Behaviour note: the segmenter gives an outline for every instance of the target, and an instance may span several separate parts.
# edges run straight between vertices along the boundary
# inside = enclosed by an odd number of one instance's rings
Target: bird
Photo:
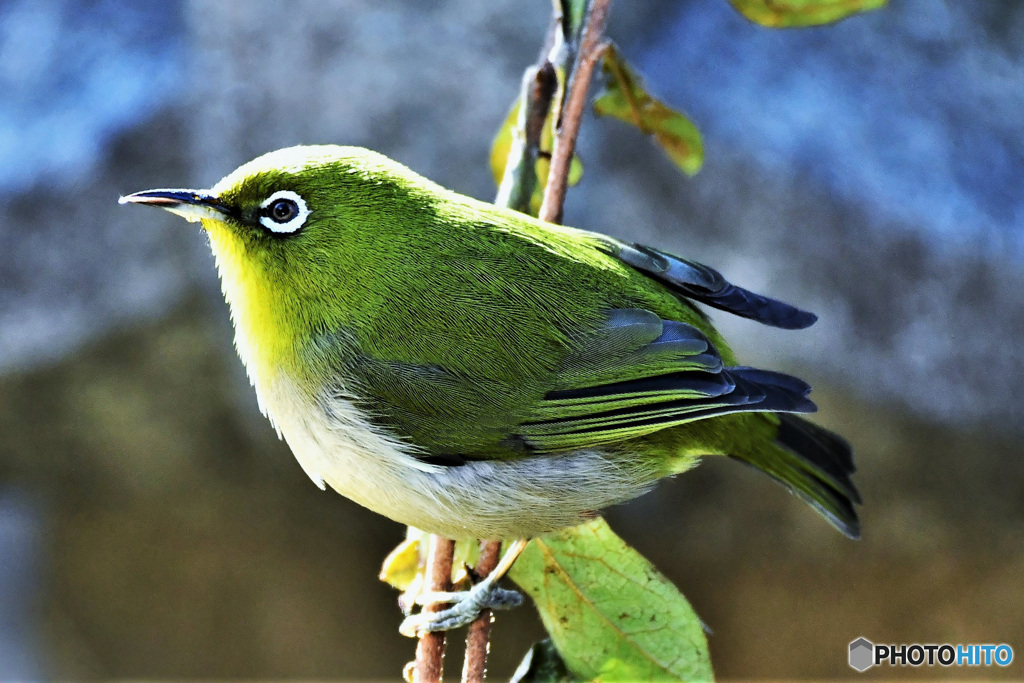
[[[641,496],[662,479],[687,471],[705,456],[727,455],[763,472],[803,500],[848,538],[860,537],[852,450],[843,438],[799,416],[816,411],[807,383],[788,374],[741,365],[711,321],[709,308],[792,331],[815,323],[815,314],[732,284],[718,270],[653,247],[547,222],[447,190],[382,154],[350,145],[301,145],[269,152],[241,166],[207,190],[155,189],[122,196],[120,202],[158,207],[200,224],[208,237],[234,328],[234,342],[263,411],[311,480],[399,523],[445,537],[516,541],[499,568],[503,574],[528,539],[588,521],[605,508]],[[453,608],[412,624],[415,633],[447,627],[449,619],[496,603],[498,569]]]

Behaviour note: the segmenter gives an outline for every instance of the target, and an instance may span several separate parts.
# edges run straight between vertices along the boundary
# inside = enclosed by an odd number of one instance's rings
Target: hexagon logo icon
[[[874,665],[873,656],[874,644],[863,637],[860,637],[849,644],[849,665],[859,672],[863,672]]]

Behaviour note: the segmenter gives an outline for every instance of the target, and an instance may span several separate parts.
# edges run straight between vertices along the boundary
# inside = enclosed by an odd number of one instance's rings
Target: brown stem
[[[491,610],[484,609],[480,614],[469,626],[466,642],[466,648],[462,678],[463,683],[482,683],[485,676],[487,656],[489,649],[489,640],[492,622]],[[501,541],[482,541],[479,558],[473,572],[477,580],[484,578],[492,572],[498,564],[501,546]]]
[[[421,635],[417,645],[413,676],[414,683],[439,683],[443,676],[443,663],[445,644],[445,633],[441,631]],[[431,592],[447,592],[451,590],[451,577],[455,542],[432,534],[427,564],[429,575],[429,585],[426,589]],[[424,611],[435,612],[445,609],[443,604],[432,604],[424,607]]]
[[[540,215],[541,220],[560,222],[566,193],[570,165],[594,68],[608,45],[602,39],[611,0],[593,0],[582,37],[579,55],[568,88],[568,98],[562,112]],[[519,119],[525,134],[525,154],[535,154],[552,95],[551,87],[554,71],[550,62],[543,58],[540,66],[528,71],[524,82],[523,105],[526,114]],[[491,610],[483,610],[468,629],[462,683],[482,683],[485,673],[492,619]],[[522,182],[526,174],[519,173],[514,177],[507,174],[505,179],[511,179],[519,190],[518,194],[503,187],[496,202],[524,211],[520,204],[528,205],[529,192],[523,188],[532,187],[533,183]],[[498,564],[501,545],[498,541],[481,543],[481,552],[475,572],[479,578],[488,576]],[[534,156],[528,156],[526,162],[531,173]]]
[[[522,149],[516,161],[510,155],[508,167],[495,203],[528,213],[530,199],[536,180],[535,165],[543,129],[557,84],[557,78],[553,65],[545,58],[550,49],[546,46],[539,65],[526,70],[522,94],[524,111],[520,118],[523,136]],[[484,681],[492,620],[491,610],[483,610],[468,628],[463,671],[463,681],[476,683]],[[482,579],[492,572],[499,561],[501,541],[481,542],[481,551],[474,573],[477,579]],[[548,42],[553,41],[553,29],[549,33]]]
[[[544,221],[561,223],[570,166],[586,102],[587,94],[594,69],[607,46],[603,36],[611,0],[593,0],[582,35],[579,53],[568,84],[568,93],[554,144],[548,182],[539,216]]]
[[[568,88],[568,97],[560,118],[560,123],[552,154],[552,159],[540,215],[541,220],[560,223],[568,182],[568,175],[590,83],[594,69],[607,46],[603,36],[611,0],[594,0],[588,14],[580,49]],[[528,71],[524,81],[523,116],[519,119],[524,131],[525,144],[517,164],[528,166],[531,173],[544,119],[551,104],[554,69],[545,57],[540,65]],[[462,683],[482,683],[485,673],[492,619],[491,610],[483,610],[468,628]],[[530,174],[507,169],[496,203],[522,210],[523,198],[530,195],[523,190],[534,183],[523,182]],[[481,542],[481,552],[474,572],[478,579],[488,576],[499,563],[501,541]],[[434,680],[420,677],[419,647],[417,653],[417,680]],[[553,39],[553,31],[549,31],[548,41]],[[550,48],[546,46],[542,54],[547,55]],[[440,649],[443,657],[443,635]]]

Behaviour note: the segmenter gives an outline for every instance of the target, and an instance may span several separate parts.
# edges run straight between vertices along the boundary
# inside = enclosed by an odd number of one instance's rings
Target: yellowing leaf
[[[639,76],[619,55],[613,46],[608,46],[603,59],[603,70],[610,81],[594,103],[594,110],[598,115],[615,117],[635,126],[645,133],[653,135],[676,165],[689,175],[697,173],[702,165],[704,156],[702,140],[698,129],[686,116],[652,97],[644,90]]]
[[[379,576],[380,580],[403,592],[419,587],[425,579],[427,550],[430,535],[413,527],[408,527],[406,539],[393,549],[384,560]],[[455,544],[452,569],[452,583],[457,586],[468,578],[466,567],[474,567],[479,557],[479,543],[472,539],[459,539]]]
[[[886,4],[888,0],[729,0],[734,7],[749,20],[768,27],[784,28],[812,26],[835,22],[854,14],[880,8]]]
[[[387,583],[393,587],[403,591],[407,590],[413,582],[420,570],[421,563],[420,558],[420,538],[407,538],[388,554],[384,561],[379,576],[380,580]]]
[[[513,131],[517,123],[522,100],[517,98],[513,104],[506,118],[500,127],[492,143],[489,161],[492,174],[496,185],[501,185],[513,139]]]
[[[569,186],[575,186],[581,179],[583,172],[583,165],[579,157],[574,154],[574,155],[570,162],[570,166],[567,181]]]
[[[587,680],[598,678],[602,681],[675,680],[711,680],[713,676],[703,626],[682,594],[642,556],[617,537],[601,518],[587,524],[536,539],[529,544],[510,572],[511,578],[533,599],[546,629],[566,666],[574,676]]]
[[[513,104],[508,115],[499,129],[492,143],[490,158],[490,168],[496,184],[500,186],[504,179],[508,162],[513,149],[513,143],[519,138],[525,137],[525,133],[517,130],[522,99],[518,98]],[[534,184],[529,203],[529,214],[537,216],[543,199],[543,194],[549,173],[554,134],[554,117],[550,112],[542,131],[535,168]],[[583,173],[583,164],[575,154],[571,161],[568,182],[571,187],[578,183]],[[513,208],[525,210],[526,206]]]
[[[477,540],[465,538],[457,540],[455,546],[453,554],[452,582],[455,587],[469,578],[467,568],[475,566],[479,558],[480,548],[480,544]]]

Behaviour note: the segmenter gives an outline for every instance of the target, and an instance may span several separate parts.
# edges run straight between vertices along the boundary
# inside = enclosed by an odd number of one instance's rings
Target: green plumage
[[[694,300],[768,324],[796,329],[814,322],[811,314],[731,285],[715,271],[659,251],[540,221],[451,193],[378,154],[355,148],[307,147],[274,152],[240,168],[210,191],[225,219],[203,222],[210,233],[236,324],[239,348],[259,389],[260,376],[283,372],[313,397],[337,387],[378,428],[411,446],[421,460],[453,469],[482,461],[522,461],[595,448],[645,470],[651,480],[687,469],[699,455],[729,454],[768,473],[814,506],[847,535],[858,535],[850,450],[840,438],[786,413],[813,411],[806,384],[785,375],[738,367],[732,353]],[[310,212],[301,228],[284,235],[267,228],[260,205],[281,190],[300,195]]]

